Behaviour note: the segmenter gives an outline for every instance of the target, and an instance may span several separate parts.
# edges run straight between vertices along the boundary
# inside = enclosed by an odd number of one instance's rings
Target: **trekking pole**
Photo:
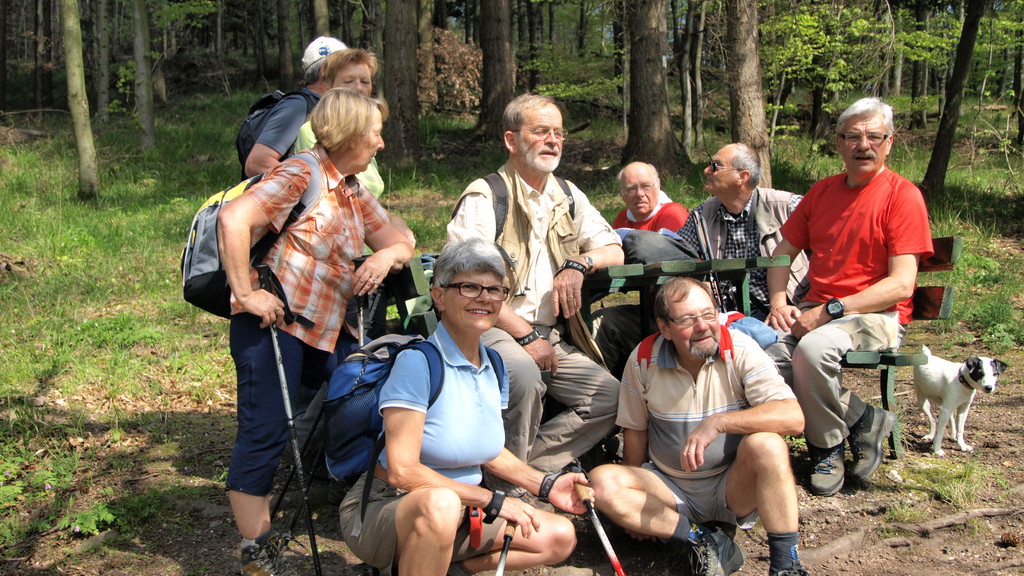
[[[608,557],[616,576],[626,576],[619,560],[613,549],[601,522],[594,507],[592,499],[587,495],[586,488],[580,484],[575,485],[577,493],[584,502],[591,520],[594,526],[600,541]]]
[[[710,264],[713,259],[710,248],[710,241],[705,222],[701,213],[695,211],[694,215],[696,219],[699,244],[704,257]],[[721,312],[726,312],[726,305],[719,282],[717,272],[714,271],[712,265],[712,269],[709,273],[709,282],[711,287],[712,293]]]
[[[510,521],[506,523],[506,527],[504,531],[504,541],[495,573],[495,576],[503,576],[507,557],[513,537],[516,527],[516,523]]]
[[[315,537],[315,530],[311,507],[309,503],[308,488],[303,470],[302,455],[296,430],[284,366],[276,326],[272,323],[269,327],[272,340],[284,407],[294,459],[294,464],[307,517],[310,546],[317,576],[323,576]],[[273,293],[273,289],[269,276],[269,269],[260,269],[259,274],[259,282],[261,288]]]

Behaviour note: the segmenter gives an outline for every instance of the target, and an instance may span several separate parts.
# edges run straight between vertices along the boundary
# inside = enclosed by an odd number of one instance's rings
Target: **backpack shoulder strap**
[[[507,219],[508,209],[508,190],[507,185],[503,177],[496,172],[492,172],[483,178],[491,188],[493,208],[495,217],[495,242],[499,239],[503,231]]]
[[[557,182],[560,186],[566,196],[569,207],[569,213],[571,218],[575,219],[575,199],[567,180],[559,176],[555,176]]]
[[[441,392],[444,382],[444,364],[439,351],[434,344],[425,340],[421,340],[404,345],[397,350],[391,358],[391,363],[395,360],[400,352],[409,349],[414,349],[423,353],[427,360],[430,391],[428,403],[428,409],[434,404]],[[370,460],[362,491],[360,506],[360,523],[365,516],[371,490],[376,465],[385,445],[385,435],[382,431],[374,446],[373,454]]]
[[[658,333],[654,333],[643,339],[638,348],[637,361],[642,367],[651,364],[654,343],[659,335]]]
[[[505,372],[505,366],[502,358],[496,350],[485,346],[485,350],[495,371],[497,378],[497,382],[500,390],[501,380],[501,374]]]

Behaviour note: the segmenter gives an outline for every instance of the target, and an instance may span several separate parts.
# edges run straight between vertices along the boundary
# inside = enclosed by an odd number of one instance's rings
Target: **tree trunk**
[[[326,0],[313,0],[313,16],[314,32],[313,37],[328,36],[332,36],[330,31],[328,1]]]
[[[540,9],[537,3],[530,0],[526,0],[528,19],[528,37],[529,43],[528,54],[528,58],[530,62],[528,69],[528,82],[527,89],[531,91],[535,90],[539,82],[539,72],[537,68],[536,61],[542,28],[542,18],[540,13]]]
[[[433,14],[434,0],[417,0],[419,4],[417,30],[418,41],[417,58],[419,69],[419,84],[418,91],[421,111],[430,111],[437,102],[437,93],[434,52]]]
[[[447,4],[446,0],[435,0],[435,4],[433,12],[434,16],[433,26],[444,30],[448,30],[448,19]]]
[[[1018,44],[1014,61],[1014,82],[1015,96],[1014,100],[1018,131],[1016,138],[1017,145],[1024,145],[1024,30],[1018,30],[1017,33]]]
[[[418,127],[419,107],[417,95],[417,8],[418,0],[389,0],[385,14],[384,38],[385,54],[384,82],[388,95],[390,115],[384,126],[384,138],[387,145],[381,154],[390,166],[404,166],[416,161],[419,155]]]
[[[501,120],[504,108],[512,98],[515,79],[515,72],[511,50],[511,7],[510,0],[488,0],[482,4],[481,18],[489,24],[481,29],[483,60],[481,112],[478,127],[489,139],[499,140],[503,133]]]
[[[951,75],[946,87],[946,96],[931,156],[922,186],[926,201],[931,193],[939,190],[943,187],[951,154],[960,113],[960,108],[981,21],[989,0],[967,0],[962,30]]]
[[[60,9],[63,26],[63,41],[67,80],[68,104],[73,123],[79,162],[79,178],[78,199],[88,201],[98,197],[100,190],[100,184],[96,153],[91,127],[88,100],[86,94],[84,63],[82,48],[82,35],[77,0],[60,0]]]
[[[648,162],[664,173],[669,174],[678,172],[679,144],[672,129],[668,106],[668,98],[662,39],[665,35],[665,4],[663,0],[633,0],[627,4],[626,19],[630,40],[630,86],[644,86],[643,90],[632,90],[628,115],[628,132],[622,160],[623,164],[636,160]]]
[[[351,43],[354,48],[357,39],[353,34],[353,21],[356,7],[352,2],[343,2],[340,7],[341,13],[340,20],[340,35],[338,38],[343,40],[347,44]]]
[[[626,89],[625,66],[624,54],[625,56],[625,11],[624,0],[611,0],[613,16],[612,25],[613,46],[614,60],[613,64],[614,76],[617,78],[622,78],[622,83],[619,88],[619,94],[623,101],[623,125],[625,129],[626,103],[627,98]]]
[[[915,103],[924,98],[927,94],[928,70],[927,62],[923,60],[918,60],[913,62],[912,73],[911,101]],[[915,7],[915,26],[918,31],[924,32],[928,30],[929,7],[926,0],[917,0]],[[927,125],[927,109],[920,104],[920,110],[911,117],[911,128],[924,129]]]
[[[291,13],[291,2],[287,0],[277,0],[277,33],[279,81],[278,85],[289,90],[298,85],[293,64]]]
[[[131,5],[132,10],[134,58],[136,66],[136,109],[141,127],[140,138],[140,148],[147,149],[153,147],[155,143],[155,125],[153,105],[153,95],[152,66],[149,54],[150,48],[150,38],[148,14],[146,9],[145,0],[132,0]]]
[[[692,32],[694,28],[693,15],[695,3],[687,1],[685,19],[680,30],[680,24],[678,0],[671,0],[670,4],[672,19],[674,55],[676,60],[678,81],[680,89],[681,115],[680,119],[682,127],[681,138],[682,153],[687,162],[692,162],[693,158],[692,91],[692,84],[690,80],[690,54],[693,44]]]
[[[756,0],[727,0],[726,70],[729,81],[730,115],[733,141],[746,143],[759,152],[762,167],[761,184],[766,187],[771,187],[770,151],[767,136],[760,62],[758,53],[757,8]]]
[[[576,47],[577,55],[581,57],[585,55],[586,46],[587,16],[589,8],[587,0],[580,0],[580,6],[578,16],[578,23]]]
[[[705,148],[703,125],[704,111],[701,64],[703,60],[702,56],[706,11],[706,3],[702,0],[696,0],[699,5],[696,17],[696,30],[694,36],[694,44],[691,54],[690,68],[692,87],[692,121],[694,128],[694,150],[700,150]]]
[[[8,0],[0,0],[0,110],[6,109],[6,93],[8,64],[7,49],[7,13],[9,5]]]

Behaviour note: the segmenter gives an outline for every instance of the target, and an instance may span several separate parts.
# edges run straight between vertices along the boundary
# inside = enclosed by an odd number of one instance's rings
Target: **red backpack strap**
[[[726,326],[721,326],[721,333],[719,342],[720,354],[723,360],[729,361],[734,355],[733,343],[730,331]]]
[[[654,343],[659,335],[659,333],[654,333],[647,337],[639,344],[637,358],[637,362],[642,366],[649,365],[651,361]]]
[[[741,319],[745,317],[741,312],[733,311],[726,313],[726,320],[722,327],[727,327],[733,322],[737,320]]]

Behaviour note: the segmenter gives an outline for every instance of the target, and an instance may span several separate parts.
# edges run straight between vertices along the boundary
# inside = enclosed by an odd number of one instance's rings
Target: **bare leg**
[[[745,437],[741,442],[727,481],[726,496],[729,509],[740,519],[756,509],[767,533],[797,532],[799,526],[797,497],[794,478],[789,462],[788,447],[782,437],[773,433],[755,433]]]
[[[232,490],[227,492],[237,527],[243,539],[249,539],[253,540],[271,530],[271,523],[269,509],[270,496],[256,496]]]
[[[657,475],[641,468],[618,465],[604,465],[596,468],[590,472],[591,485],[595,490],[597,508],[606,514],[616,523],[635,536],[653,536],[667,539],[673,535],[680,518],[676,508],[674,495]]]
[[[540,510],[537,517],[542,526],[526,539],[518,528],[514,537],[506,561],[506,570],[523,570],[542,565],[552,565],[563,561],[570,555],[576,544],[575,530],[571,522],[566,518]],[[496,569],[503,540],[497,539],[493,551],[488,554],[467,559],[462,564],[473,573]]]

